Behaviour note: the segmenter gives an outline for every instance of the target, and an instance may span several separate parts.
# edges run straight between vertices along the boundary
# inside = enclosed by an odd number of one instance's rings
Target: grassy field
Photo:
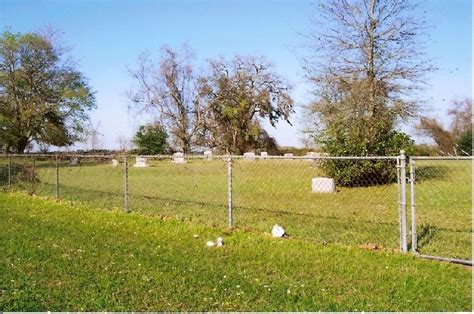
[[[283,225],[291,236],[315,241],[357,246],[368,242],[389,249],[399,248],[399,237],[397,185],[393,184],[359,188],[339,188],[336,194],[315,194],[311,192],[311,178],[324,175],[316,164],[303,160],[266,160],[252,161],[237,160],[233,166],[233,184],[234,224],[241,228],[268,232],[275,223]],[[149,168],[129,168],[129,202],[131,211],[160,216],[171,216],[180,220],[193,221],[211,226],[225,226],[227,222],[227,170],[225,161],[190,160],[185,164],[173,164],[168,160],[151,160]],[[472,257],[471,181],[472,173],[470,161],[416,161],[417,187],[416,199],[418,214],[419,249],[421,253],[468,259]],[[60,195],[62,199],[84,202],[93,207],[123,209],[124,199],[124,179],[122,167],[113,168],[108,159],[101,162],[82,159],[80,166],[71,166],[65,161],[60,169]],[[55,171],[50,162],[37,161],[36,165],[39,181],[35,183],[34,190],[37,195],[54,196]],[[367,177],[368,181],[377,182],[377,177]],[[30,186],[16,186],[20,189],[34,189]]]
[[[178,310],[201,311],[213,310],[232,311],[452,311],[470,311],[472,306],[471,268],[425,260],[386,251],[372,251],[332,244],[325,245],[298,239],[275,239],[259,232],[236,230],[229,232],[219,227],[213,227],[162,217],[153,217],[116,211],[103,211],[67,202],[60,203],[17,193],[0,194],[0,310],[5,311],[147,311]],[[205,242],[223,234],[225,245],[220,248],[207,248]]]

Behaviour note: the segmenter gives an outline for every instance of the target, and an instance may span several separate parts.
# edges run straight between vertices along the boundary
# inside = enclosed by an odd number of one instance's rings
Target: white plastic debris
[[[277,224],[275,224],[272,229],[272,233],[271,231],[273,237],[283,237],[285,235],[285,231],[282,227]]]
[[[216,245],[215,242],[211,241],[207,241],[206,244],[206,246],[211,247],[215,246]]]
[[[216,242],[212,241],[208,241],[206,242],[206,246],[210,247],[214,247],[215,246],[219,247],[223,246],[223,239],[222,237],[218,237]]]

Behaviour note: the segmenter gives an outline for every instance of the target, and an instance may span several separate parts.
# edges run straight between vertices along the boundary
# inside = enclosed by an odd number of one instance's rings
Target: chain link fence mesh
[[[462,160],[442,159],[419,159],[415,157],[413,160],[415,176],[415,189],[416,227],[417,249],[419,253],[428,255],[469,260],[472,260],[472,239],[473,235],[472,224],[472,160],[466,159]]]
[[[231,221],[235,227],[270,233],[275,224],[284,227],[289,236],[324,243],[335,243],[372,249],[400,249],[400,211],[403,206],[400,190],[400,160],[396,157],[364,158],[318,157],[314,158],[288,157],[233,156],[229,162],[229,156],[132,156],[116,155],[96,156],[63,154],[59,155],[16,155],[0,157],[0,183],[3,190],[16,190],[38,195],[84,203],[96,208],[138,212],[161,217],[197,222],[212,226],[227,227]],[[417,244],[419,253],[454,258],[471,259],[472,229],[472,160],[418,159],[412,159],[416,179],[414,199],[416,204]],[[408,230],[411,224],[410,213],[410,170],[407,165],[407,188]],[[331,189],[327,176],[335,177],[335,192],[326,193]]]
[[[335,243],[383,248],[398,248],[399,234],[396,174],[396,160],[384,160],[385,165],[392,169],[394,177],[390,183],[379,181],[375,175],[359,176],[360,187],[340,187],[336,181],[336,189],[334,193],[316,192],[326,189],[324,180],[313,179],[327,176],[322,167],[324,163],[336,161],[329,159],[278,159],[244,160],[240,159],[235,161],[234,172],[234,197],[235,219],[237,225],[268,232],[275,223],[284,227],[290,236],[312,240],[324,243]],[[368,160],[338,160],[359,166],[375,162]]]
[[[157,157],[148,156],[145,163],[147,165],[142,167],[138,157],[129,157],[129,202],[130,210],[143,212],[164,217],[172,217],[182,220],[196,221],[216,226],[226,226],[227,217],[227,168],[226,161],[221,158],[206,159],[197,157],[175,158],[168,156]]]

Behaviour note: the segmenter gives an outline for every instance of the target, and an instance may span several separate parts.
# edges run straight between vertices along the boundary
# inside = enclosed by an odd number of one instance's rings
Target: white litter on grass
[[[273,227],[271,232],[273,237],[283,237],[285,235],[285,231],[282,227],[277,224],[276,223]]]
[[[211,241],[207,241],[206,244],[206,246],[211,247],[215,246],[216,245],[215,242]]]
[[[206,246],[210,247],[214,247],[215,246],[219,247],[223,246],[223,239],[222,237],[218,237],[216,242],[212,241],[208,241],[206,242]]]

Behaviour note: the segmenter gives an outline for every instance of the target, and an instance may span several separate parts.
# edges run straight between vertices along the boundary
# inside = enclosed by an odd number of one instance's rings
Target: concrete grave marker
[[[261,159],[266,159],[268,156],[268,152],[262,152],[260,153]]]
[[[136,159],[136,161],[134,165],[132,166],[135,167],[149,167],[149,165],[147,163],[147,158],[145,157],[137,156]]]
[[[119,161],[115,159],[112,159],[112,165],[113,167],[117,167],[119,165]]]
[[[176,152],[178,153],[173,154],[173,158],[172,162],[174,163],[181,164],[186,163],[184,156],[184,154],[180,152]]]
[[[315,177],[317,178],[312,178],[312,192],[315,193],[332,193],[336,192],[335,182],[333,178]]]
[[[255,153],[253,152],[248,152],[244,153],[244,160],[255,160]]]
[[[208,150],[210,151],[205,151],[204,154],[206,160],[212,160],[212,151]]]

